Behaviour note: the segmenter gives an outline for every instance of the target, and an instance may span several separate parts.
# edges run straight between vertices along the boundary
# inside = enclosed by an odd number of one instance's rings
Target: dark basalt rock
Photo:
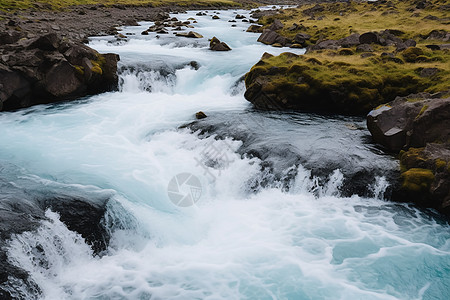
[[[411,147],[424,147],[427,143],[439,140],[446,143],[450,138],[450,98],[438,99],[433,99],[432,95],[426,94],[421,95],[413,95],[406,97],[399,97],[395,100],[379,107],[371,111],[367,117],[367,126],[375,141],[383,145],[390,151],[396,152]],[[422,97],[426,97],[420,101],[416,101],[415,97]],[[412,98],[415,101],[407,101]]]
[[[282,46],[286,45],[289,41],[288,39],[282,36],[276,32],[272,30],[268,29],[265,29],[258,39],[258,42],[261,42],[265,44],[270,45],[277,43],[281,44]]]
[[[422,206],[435,208],[446,214],[450,214],[450,97],[441,98],[444,93],[439,93],[432,95],[424,93],[416,95],[411,95],[407,97],[399,97],[395,100],[371,111],[367,117],[367,125],[375,142],[384,145],[389,151],[400,152],[400,160],[402,172],[400,178],[400,182],[393,192],[393,200],[413,202]]]
[[[230,51],[231,49],[225,42],[221,42],[220,40],[215,37],[213,37],[210,42],[210,50],[215,51]]]
[[[100,254],[107,249],[109,241],[109,234],[102,224],[109,196],[104,194],[69,191],[62,192],[26,179],[20,179],[15,174],[13,181],[20,184],[10,184],[11,176],[8,172],[9,166],[5,166],[0,172],[0,188],[2,192],[0,196],[0,299],[24,299],[21,289],[25,289],[30,294],[39,297],[40,292],[39,288],[29,277],[28,273],[10,262],[5,247],[13,235],[36,230],[40,225],[41,221],[46,220],[45,211],[49,209],[60,214],[60,220],[71,230],[80,233],[96,254]],[[43,251],[39,245],[33,250]],[[18,289],[17,283],[22,287]]]
[[[56,34],[50,33],[31,40],[20,41],[15,44],[11,44],[9,49],[3,49],[3,54],[0,63],[0,110],[10,110],[22,108],[37,104],[41,104],[70,99],[111,90],[117,88],[118,81],[117,70],[118,55],[112,54],[101,54],[87,46],[80,43],[63,42]]]
[[[368,32],[361,35],[360,34],[359,40],[360,44],[364,44],[379,43],[379,38],[378,34],[377,34],[373,32]]]

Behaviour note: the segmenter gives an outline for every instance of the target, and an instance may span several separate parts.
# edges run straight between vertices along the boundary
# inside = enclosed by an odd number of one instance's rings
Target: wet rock
[[[245,19],[245,16],[238,14],[235,16],[235,19]]]
[[[89,94],[93,94],[115,89],[118,83],[117,72],[118,55],[101,54],[87,46],[79,43],[62,42],[56,34],[47,34],[24,43],[26,48],[19,44],[12,45],[12,50],[16,49],[15,55],[4,55],[0,64],[0,82],[2,86],[0,94],[0,110],[13,110],[37,104],[47,103],[79,97]],[[92,62],[92,68],[86,69],[86,59]]]
[[[198,33],[193,31],[188,31],[190,32],[180,32],[175,35],[178,36],[189,38],[203,38],[203,36],[202,35]]]
[[[247,28],[246,32],[261,33],[262,33],[262,26],[256,25],[250,25],[248,29]]]
[[[216,15],[215,15],[211,17],[213,18],[211,19],[215,20],[220,19],[220,17]]]
[[[197,120],[198,119],[202,119],[207,118],[207,116],[204,112],[200,111],[195,114]]]
[[[225,42],[221,42],[220,40],[215,37],[213,37],[210,42],[210,50],[215,51],[230,51],[231,49]]]
[[[41,292],[39,288],[30,278],[26,271],[12,264],[8,259],[8,255],[5,248],[13,235],[36,231],[42,221],[47,220],[45,210],[50,209],[60,215],[60,219],[69,230],[79,233],[91,247],[95,254],[101,254],[108,247],[110,236],[103,223],[109,196],[104,194],[86,193],[82,197],[80,191],[69,191],[68,189],[63,191],[39,184],[31,180],[15,178],[14,182],[20,182],[19,186],[11,183],[11,176],[19,176],[11,174],[8,166],[2,166],[0,173],[0,188],[2,192],[0,197],[0,299],[23,299],[19,296],[25,289],[28,295],[35,295],[38,299]],[[35,254],[44,251],[41,245],[30,245],[30,251]],[[42,265],[48,264],[45,253],[42,253]]]

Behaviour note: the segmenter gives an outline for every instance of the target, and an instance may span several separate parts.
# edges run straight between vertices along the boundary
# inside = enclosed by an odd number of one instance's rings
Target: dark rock
[[[116,88],[118,83],[117,70],[117,62],[120,58],[116,55],[102,55],[84,44],[63,42],[54,34],[48,34],[32,40],[26,49],[19,45],[13,46],[21,50],[13,54],[3,55],[0,70],[1,75],[0,80],[1,87],[0,98],[0,110],[13,110],[37,104],[47,103],[107,91]]]
[[[440,45],[439,45],[429,44],[431,45],[426,45],[424,46],[434,51],[436,50],[440,50]]]
[[[273,23],[268,27],[268,29],[274,31],[279,30],[283,28],[284,28],[284,26],[280,20],[279,19],[275,19]]]
[[[50,33],[37,38],[33,41],[31,43],[28,47],[28,49],[38,49],[48,51],[53,51],[58,49],[60,44],[60,40],[56,34],[54,33]]]
[[[235,17],[235,19],[245,19],[245,16],[237,14]]]
[[[308,41],[311,37],[311,36],[305,33],[298,33],[294,38],[295,43],[297,43],[303,45],[304,45],[306,41]]]
[[[303,10],[303,14],[308,16],[312,16],[317,13],[319,12],[323,12],[324,11],[324,7],[322,5],[318,4],[313,7],[308,9]]]
[[[339,41],[338,39],[338,44],[343,47],[346,48],[352,47],[355,46],[360,45],[360,35],[356,33],[341,39]]]
[[[262,26],[256,25],[250,25],[248,29],[247,28],[246,32],[261,33],[262,33]]]
[[[445,142],[449,140],[450,136],[450,98],[442,99],[426,99],[418,101],[408,101],[408,97],[398,97],[397,99],[370,112],[367,117],[367,126],[372,135],[373,139],[384,146],[390,151],[397,152],[402,149],[406,149],[411,146],[416,147],[424,147],[426,143],[441,140]],[[409,96],[413,98],[418,96]]]
[[[370,45],[368,44],[361,44],[356,47],[356,51],[359,52],[372,52],[374,51]]]
[[[376,33],[372,32],[368,32],[361,35],[360,34],[359,41],[362,44],[364,44],[379,43],[379,37]]]
[[[12,31],[14,32],[0,32],[0,45],[13,44],[17,42],[21,37],[22,39],[22,34],[18,32]]]
[[[215,19],[220,19],[220,17],[216,15],[212,16],[212,19],[217,20]]]
[[[138,22],[135,19],[131,18],[127,18],[123,20],[122,23],[125,26],[139,26]]]
[[[308,50],[306,51],[318,50],[329,49],[336,50],[340,47],[338,41],[334,40],[326,40],[320,42],[315,45],[308,47]]]
[[[444,30],[432,30],[428,35],[426,38],[426,39],[431,40],[438,40],[443,41],[445,42],[450,40],[450,32],[448,32]]]
[[[59,214],[59,218],[69,230],[79,233],[91,247],[95,255],[100,255],[108,247],[110,236],[108,230],[103,226],[106,207],[110,196],[83,192],[66,190],[62,191],[58,188],[52,188],[47,185],[36,185],[35,181],[17,178],[21,174],[11,175],[8,165],[1,167],[0,176],[0,188],[2,192],[0,197],[0,299],[25,299],[24,291],[29,296],[40,298],[41,292],[37,284],[32,281],[26,271],[12,264],[8,258],[8,254],[5,248],[8,244],[8,240],[15,235],[19,235],[25,232],[35,232],[43,222],[48,219],[45,213],[48,208]],[[43,267],[51,263],[46,259],[50,254],[44,252],[42,245],[29,244],[30,251]],[[20,184],[18,185],[11,183],[11,176],[15,177],[12,182]],[[57,243],[58,241],[49,240],[48,243]],[[82,192],[86,196],[80,196]],[[39,252],[43,255],[35,255]]]
[[[203,38],[203,36],[198,33],[194,32],[195,31],[191,31],[189,32],[180,32],[175,35],[178,36],[190,38]]]
[[[207,117],[207,116],[204,112],[200,111],[195,114],[197,120],[198,119],[203,119]]]
[[[282,44],[280,45],[285,45],[288,41],[287,39],[276,32],[268,29],[265,29],[258,39],[257,41],[265,44],[270,45],[277,43]]]
[[[420,72],[420,76],[423,77],[431,77],[435,75],[439,72],[439,69],[437,68],[423,68]]]
[[[168,13],[162,12],[160,12],[151,20],[155,22],[156,21],[164,21],[170,19],[170,15]]]
[[[215,37],[213,37],[210,42],[210,50],[217,51],[230,51],[231,49],[226,43],[222,42],[218,39]]]

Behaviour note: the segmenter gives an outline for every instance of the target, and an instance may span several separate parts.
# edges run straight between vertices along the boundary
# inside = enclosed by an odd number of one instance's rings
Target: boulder
[[[207,115],[202,111],[197,112],[195,115],[197,120],[198,119],[202,119],[207,118]]]
[[[21,33],[14,31],[10,32],[0,32],[0,46],[3,45],[12,44],[17,42],[23,36]]]
[[[338,44],[342,47],[347,48],[355,46],[360,45],[360,34],[356,33],[341,39],[339,41],[338,39]]]
[[[51,33],[39,37],[33,40],[28,47],[28,49],[38,49],[48,51],[52,51],[57,50],[60,44],[60,40],[56,34],[55,33]]]
[[[119,57],[114,54],[101,54],[87,46],[79,43],[62,42],[56,34],[47,34],[28,41],[21,41],[17,44],[12,44],[10,50],[3,55],[0,64],[0,110],[10,110],[22,108],[37,104],[47,103],[84,96],[88,94],[94,94],[111,90],[117,88],[118,81],[117,72],[117,64]],[[25,49],[21,44],[28,45]]]
[[[372,32],[368,32],[361,35],[360,34],[359,41],[362,44],[364,44],[379,43],[379,37],[377,33]]]
[[[269,29],[265,29],[258,39],[259,40],[256,41],[261,42],[267,45],[271,45],[277,43],[284,45],[288,42],[288,39],[282,36],[276,32]]]
[[[372,52],[374,51],[372,47],[368,44],[361,44],[356,47],[356,51],[359,52]]]
[[[262,33],[262,26],[256,25],[250,25],[248,29],[247,28],[246,32],[261,33]]]
[[[312,37],[308,34],[304,33],[297,33],[295,37],[294,38],[294,42],[298,44],[304,45],[306,41],[307,41]]]
[[[231,49],[225,42],[221,42],[220,40],[215,37],[213,37],[210,42],[210,50],[215,51],[230,51]]]
[[[307,51],[318,50],[329,49],[336,50],[340,47],[338,41],[334,40],[326,40],[316,43],[318,44],[308,47]]]
[[[190,32],[180,32],[175,35],[178,36],[189,38],[203,38],[203,36],[202,35],[198,33],[193,31],[188,31]]]
[[[367,117],[367,126],[375,142],[384,146],[390,151],[397,152],[403,149],[407,149],[411,146],[416,147],[424,147],[426,143],[439,141],[446,142],[450,139],[450,98],[441,99],[425,99],[418,101],[409,101],[417,96],[410,96],[410,98],[406,97],[399,97],[395,100],[387,104],[381,106],[371,111]]]
[[[268,27],[268,29],[274,31],[282,29],[284,26],[284,25],[279,19],[275,19],[273,23]]]

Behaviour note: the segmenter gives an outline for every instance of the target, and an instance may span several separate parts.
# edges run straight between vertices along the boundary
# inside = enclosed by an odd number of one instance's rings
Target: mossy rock
[[[434,181],[435,177],[432,171],[428,169],[416,168],[412,168],[400,174],[403,181],[402,188],[412,192],[416,192],[427,191],[430,187],[431,183]]]
[[[406,49],[401,53],[406,62],[416,62],[418,58],[424,55],[424,53],[422,49],[417,47],[410,47]]]
[[[348,48],[343,48],[339,50],[338,53],[340,55],[348,56],[349,55],[353,55],[354,53],[354,51],[352,49]]]

